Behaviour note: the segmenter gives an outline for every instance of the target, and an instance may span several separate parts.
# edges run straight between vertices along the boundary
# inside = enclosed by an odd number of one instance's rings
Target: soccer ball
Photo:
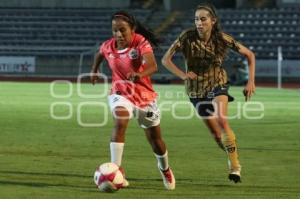
[[[123,174],[120,170],[119,166],[114,163],[108,162],[110,163],[104,163],[99,166],[96,170],[94,174],[94,181],[96,185],[101,192],[105,192],[112,193],[116,191],[121,188],[124,180],[124,178]]]

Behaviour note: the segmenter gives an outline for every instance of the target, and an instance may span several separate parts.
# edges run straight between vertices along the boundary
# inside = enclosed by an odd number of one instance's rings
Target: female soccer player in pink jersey
[[[112,72],[112,85],[111,92],[109,96],[109,105],[114,117],[114,128],[112,133],[110,145],[111,157],[111,162],[121,166],[126,131],[128,123],[131,117],[135,116],[139,124],[144,130],[147,138],[158,161],[158,167],[163,179],[164,184],[166,189],[171,190],[175,189],[175,179],[172,171],[168,163],[168,153],[164,142],[161,135],[160,124],[160,112],[157,106],[156,99],[157,95],[153,89],[150,78],[150,75],[157,71],[157,66],[153,51],[151,44],[157,45],[157,40],[151,31],[149,31],[130,14],[124,11],[119,11],[112,15],[112,31],[113,37],[102,44],[99,51],[95,56],[94,63],[91,72],[91,80],[93,84],[98,80],[99,65],[105,58]],[[126,188],[129,184],[126,179],[122,186]]]

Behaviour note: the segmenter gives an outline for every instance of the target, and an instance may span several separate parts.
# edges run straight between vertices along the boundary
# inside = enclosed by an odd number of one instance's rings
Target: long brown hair
[[[227,52],[227,46],[222,34],[222,29],[221,27],[219,18],[217,14],[216,9],[212,4],[208,3],[203,3],[198,5],[195,11],[196,12],[197,10],[204,9],[208,11],[211,17],[216,19],[216,21],[214,25],[213,26],[211,34],[211,38],[214,45],[214,50],[215,54],[217,57],[221,57],[223,60],[226,56]]]

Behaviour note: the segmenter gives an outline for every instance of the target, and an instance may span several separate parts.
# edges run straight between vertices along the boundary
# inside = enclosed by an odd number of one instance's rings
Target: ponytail
[[[132,27],[130,28],[134,28],[136,33],[143,35],[150,43],[156,47],[158,47],[160,42],[158,38],[156,37],[154,33],[142,24],[132,15],[125,11],[118,11],[112,15],[112,20],[116,19],[117,18],[121,18],[127,22]]]

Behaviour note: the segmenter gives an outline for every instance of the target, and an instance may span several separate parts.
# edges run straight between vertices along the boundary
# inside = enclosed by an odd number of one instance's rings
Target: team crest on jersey
[[[138,50],[134,49],[131,49],[128,54],[129,58],[132,59],[137,59],[139,55],[139,54]]]

